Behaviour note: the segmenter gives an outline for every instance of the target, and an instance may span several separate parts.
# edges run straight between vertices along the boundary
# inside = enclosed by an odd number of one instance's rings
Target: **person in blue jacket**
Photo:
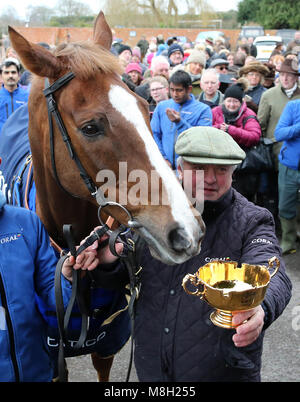
[[[0,90],[0,134],[4,123],[13,112],[28,101],[29,92],[26,88],[19,86],[20,74],[20,64],[18,60],[14,58],[10,57],[10,58],[5,59],[1,67],[1,75],[3,83],[2,87]]]
[[[171,99],[159,103],[153,114],[151,122],[151,126],[154,138],[159,148],[161,153],[171,167],[176,170],[176,162],[177,156],[175,152],[175,143],[180,133],[189,128],[195,126],[212,126],[212,113],[210,108],[206,105],[196,100],[192,93],[192,82],[189,74],[184,71],[180,70],[172,75],[169,81],[170,85],[170,91]]]
[[[54,276],[57,258],[49,242],[49,236],[37,215],[33,212],[26,209],[7,205],[4,196],[0,191],[0,382],[50,382],[53,377],[52,361],[46,343],[46,324],[38,310],[35,301],[35,294],[43,298],[44,302],[55,309]],[[76,258],[76,263],[73,256],[66,259],[62,271],[63,276],[62,283],[64,302],[68,302],[71,292],[72,269],[94,269],[98,265],[98,261],[91,249],[82,253]]]
[[[279,203],[279,214],[282,231],[282,235],[281,246],[284,254],[288,254],[296,252],[297,229],[297,222],[298,196],[300,189],[300,100],[294,100],[287,103],[282,113],[277,125],[274,133],[275,137],[278,142],[284,141],[278,157],[279,161],[278,187]]]

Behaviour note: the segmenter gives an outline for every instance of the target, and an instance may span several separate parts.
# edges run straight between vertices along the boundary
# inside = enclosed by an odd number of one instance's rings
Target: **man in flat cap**
[[[291,296],[291,283],[285,272],[285,266],[274,230],[274,223],[271,213],[267,210],[254,205],[231,187],[232,175],[236,165],[244,159],[245,154],[235,141],[224,131],[211,127],[192,127],[181,133],[177,141],[175,149],[178,156],[178,172],[186,192],[186,184],[203,190],[204,196],[204,210],[202,216],[206,226],[206,231],[199,254],[183,264],[169,266],[153,258],[146,246],[140,262],[142,269],[140,294],[136,307],[134,338],[135,342],[135,366],[139,380],[155,382],[260,381],[261,357],[264,331],[284,310]],[[214,325],[209,318],[214,309],[207,302],[187,294],[182,287],[182,280],[186,274],[196,272],[198,268],[214,260],[225,261],[237,261],[239,266],[243,263],[255,264],[268,266],[268,260],[275,255],[280,259],[280,268],[271,280],[264,300],[260,306],[247,311],[234,313],[233,322],[237,329],[225,329]],[[101,258],[103,263],[111,263],[111,273],[116,274],[116,269],[122,270],[121,264],[116,265],[115,258],[106,254],[106,259]],[[192,175],[192,180],[186,180],[188,170]]]

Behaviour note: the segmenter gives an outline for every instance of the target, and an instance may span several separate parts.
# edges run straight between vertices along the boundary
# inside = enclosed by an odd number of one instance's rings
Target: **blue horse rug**
[[[114,290],[102,288],[91,289],[90,305],[91,311],[98,311],[90,317],[89,328],[85,342],[79,350],[73,350],[80,334],[81,324],[81,316],[76,303],[73,310],[64,351],[65,357],[88,354],[96,352],[104,358],[115,354],[123,347],[130,337],[131,331],[130,319],[127,309],[127,301],[124,293]],[[33,177],[30,146],[28,136],[28,108],[27,104],[17,109],[8,119],[2,129],[0,139],[0,156],[2,160],[0,167],[0,189],[5,195],[8,203],[35,211],[36,192]],[[56,359],[59,347],[59,334],[55,311],[50,311],[40,298],[36,297],[37,307],[48,325],[47,342],[51,355]]]

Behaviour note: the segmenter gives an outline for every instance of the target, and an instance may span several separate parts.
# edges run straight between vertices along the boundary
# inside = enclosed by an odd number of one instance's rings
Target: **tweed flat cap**
[[[188,162],[194,163],[205,164],[235,165],[241,163],[246,155],[245,153],[236,142],[228,133],[213,127],[202,126],[200,127],[193,127],[186,130],[180,134],[175,145],[175,152]]]

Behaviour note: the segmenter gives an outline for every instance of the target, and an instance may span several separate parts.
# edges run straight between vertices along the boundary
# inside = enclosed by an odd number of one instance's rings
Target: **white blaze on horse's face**
[[[153,169],[161,178],[167,193],[170,207],[170,222],[173,218],[173,225],[184,230],[180,233],[184,233],[185,239],[190,245],[184,252],[174,255],[170,257],[170,263],[179,263],[184,261],[189,257],[198,253],[200,249],[199,240],[203,233],[198,222],[193,213],[187,197],[175,175],[162,156],[145,121],[144,117],[138,105],[137,98],[118,85],[112,85],[108,94],[109,100],[112,106],[129,122],[135,127],[136,131],[145,145],[146,152]],[[161,239],[151,238],[150,234],[144,227],[139,231],[159,253],[165,253],[162,249],[165,245],[160,244]]]

